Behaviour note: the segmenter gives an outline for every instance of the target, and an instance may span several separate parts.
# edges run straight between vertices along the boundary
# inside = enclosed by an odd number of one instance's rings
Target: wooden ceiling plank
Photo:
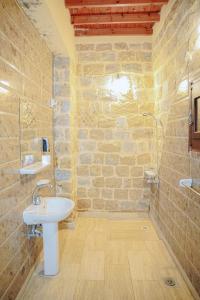
[[[158,4],[160,5],[167,4],[169,0],[105,0],[102,4],[102,1],[100,0],[65,0],[65,5],[69,8],[91,7],[107,7],[114,6],[112,7],[127,6],[137,6],[153,4]]]
[[[90,15],[84,16],[86,15],[80,16],[72,16],[71,18],[72,24],[76,25],[87,24],[100,24],[119,23],[139,23],[150,22],[150,23],[159,21],[161,16],[157,13],[135,13],[133,14],[118,14]]]
[[[81,29],[76,28],[75,33],[76,36],[86,36],[105,35],[152,35],[153,31],[152,28],[140,27],[138,28],[105,28],[91,29],[93,28],[88,29],[88,28],[84,31],[83,29],[79,30]]]
[[[107,14],[112,14],[131,13],[154,13],[158,12],[157,13],[161,11],[162,5],[153,4],[151,5],[143,5],[135,7],[134,6],[118,7],[92,7],[94,8],[89,7],[75,8],[70,8],[70,13],[72,16],[79,15],[88,15]]]

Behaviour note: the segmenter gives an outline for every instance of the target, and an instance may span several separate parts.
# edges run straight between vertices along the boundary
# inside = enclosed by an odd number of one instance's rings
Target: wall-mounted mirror
[[[200,132],[200,96],[199,96],[195,98],[194,99],[194,119],[195,123],[194,125],[195,133]]]
[[[190,97],[191,105],[191,113],[190,132],[189,145],[191,150],[198,151],[200,151],[200,79],[198,79],[198,80],[191,83],[191,99]]]
[[[53,146],[52,137],[52,109],[46,105],[46,106],[39,105],[33,101],[28,100],[30,99],[21,98],[20,101],[20,144],[21,164],[21,168],[31,165],[35,163],[44,161],[48,160],[48,164],[51,158],[46,156],[52,155],[52,144]],[[23,174],[28,174],[26,173],[20,173]]]

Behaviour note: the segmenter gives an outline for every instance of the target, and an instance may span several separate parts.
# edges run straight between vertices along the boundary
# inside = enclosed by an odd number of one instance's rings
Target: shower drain
[[[142,225],[142,230],[146,231],[149,230],[149,226],[145,226],[147,225],[143,226]]]
[[[165,285],[169,286],[170,287],[175,287],[176,285],[176,281],[172,278],[164,278],[164,281]]]

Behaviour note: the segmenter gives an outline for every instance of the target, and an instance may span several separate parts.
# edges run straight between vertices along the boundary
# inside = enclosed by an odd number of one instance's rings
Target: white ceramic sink
[[[74,202],[71,200],[66,198],[58,197],[46,197],[42,198],[41,196],[41,204],[39,205],[31,205],[24,210],[23,215],[24,222],[28,225],[36,224],[53,223],[58,222],[64,219],[70,215],[74,208]]]
[[[44,261],[44,275],[48,276],[52,276],[56,275],[59,271],[59,252],[58,229],[58,222],[66,218],[73,211],[74,207],[74,202],[70,199],[58,197],[41,197],[41,205],[31,205],[24,210],[23,215],[24,222],[28,225],[42,224],[43,230],[43,239]]]

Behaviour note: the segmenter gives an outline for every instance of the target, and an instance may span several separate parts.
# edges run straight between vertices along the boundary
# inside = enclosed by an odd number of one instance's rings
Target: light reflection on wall
[[[189,84],[187,79],[182,81],[181,81],[178,87],[178,93],[181,94],[186,94],[188,92]]]
[[[136,91],[136,85],[133,83],[131,81],[129,77],[124,75],[116,75],[118,76],[113,76],[109,78],[105,86],[107,93],[112,97],[118,101],[123,101],[126,97],[130,96],[130,94],[131,92],[132,100],[137,98]]]
[[[0,80],[0,83],[4,86],[0,86],[0,94],[6,94],[10,91],[5,87],[9,87],[10,85],[8,81],[4,80]]]
[[[8,89],[5,88],[0,86],[0,94],[7,94],[9,92]]]

